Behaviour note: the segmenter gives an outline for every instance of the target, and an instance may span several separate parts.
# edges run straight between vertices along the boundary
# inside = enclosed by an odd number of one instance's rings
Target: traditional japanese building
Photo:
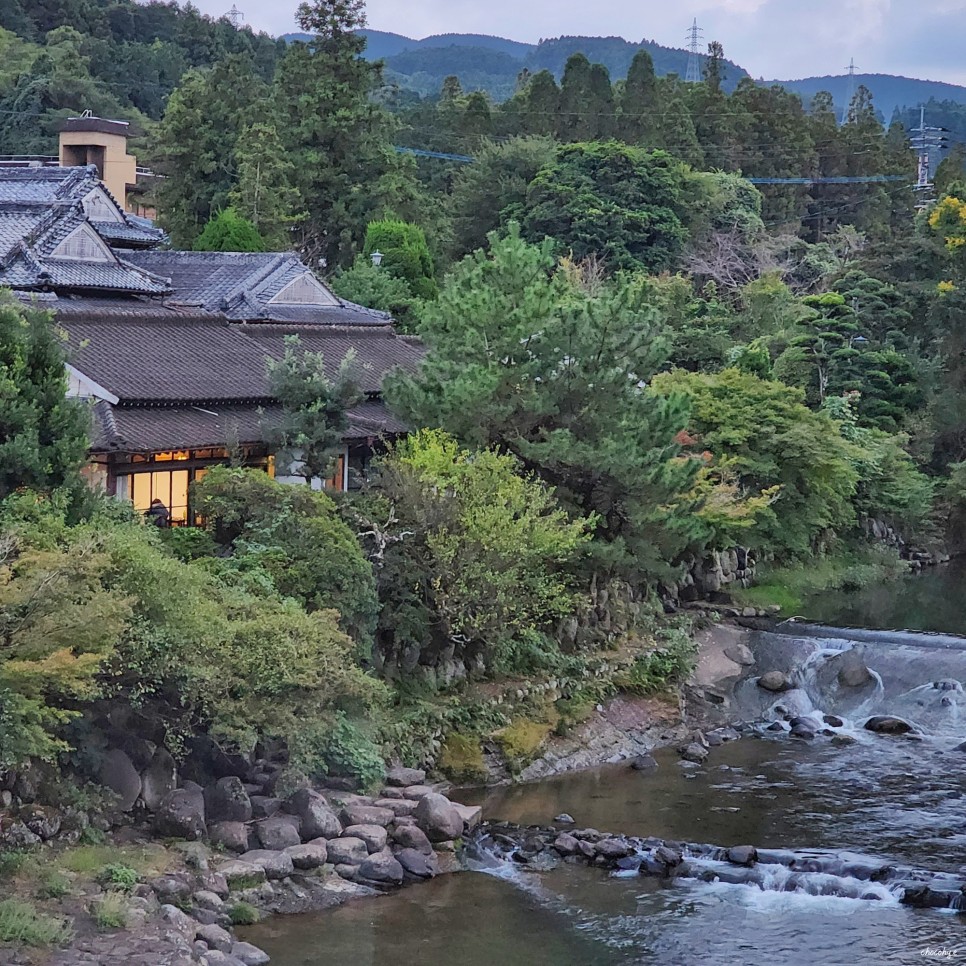
[[[381,439],[404,430],[382,403],[381,388],[385,374],[396,367],[413,370],[422,355],[418,341],[398,334],[390,317],[337,298],[294,254],[202,253],[164,250],[165,234],[142,218],[125,211],[104,184],[96,164],[79,166],[0,166],[0,287],[8,287],[23,301],[49,310],[68,336],[70,393],[91,400],[93,416],[90,480],[143,510],[160,498],[177,524],[193,522],[188,486],[214,464],[236,457],[285,478],[292,468],[276,466],[272,440],[282,412],[268,385],[267,364],[284,354],[287,337],[296,336],[302,349],[321,353],[333,375],[349,352],[364,400],[351,411],[338,469],[331,480],[314,482],[341,489],[352,485]]]

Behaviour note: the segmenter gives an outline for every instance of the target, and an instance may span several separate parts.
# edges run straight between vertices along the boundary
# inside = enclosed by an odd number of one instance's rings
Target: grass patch
[[[555,708],[559,717],[555,730],[556,734],[560,736],[565,736],[569,734],[577,727],[589,719],[595,710],[598,701],[595,695],[585,692],[578,692],[570,696],[558,699],[555,703]]]
[[[92,904],[91,913],[98,928],[105,931],[113,929],[122,929],[127,925],[129,909],[127,897],[123,893],[113,890],[105,893]]]
[[[472,784],[484,782],[488,776],[479,739],[475,737],[453,732],[447,736],[441,748],[438,765],[443,774],[452,781]]]
[[[119,847],[108,844],[81,845],[65,850],[58,858],[58,864],[62,869],[99,881],[106,875],[102,884],[129,886],[148,876],[164,873],[173,859],[160,844],[140,847]],[[122,878],[117,881],[110,877],[116,874]]]
[[[17,943],[30,946],[63,946],[70,940],[72,933],[70,925],[64,920],[40,912],[29,903],[15,899],[0,900],[0,942]]]
[[[258,911],[255,907],[248,903],[240,901],[232,904],[228,907],[227,913],[232,924],[237,926],[252,925],[258,922],[260,918]]]
[[[656,647],[651,651],[637,656],[631,666],[615,678],[615,683],[620,690],[631,694],[648,695],[664,691],[676,683],[686,678],[693,668],[696,644],[689,634],[679,629],[669,629],[658,633]]]
[[[0,879],[6,879],[14,877],[20,872],[27,860],[28,856],[26,852],[9,850],[11,851],[0,851]]]
[[[752,587],[735,589],[732,595],[737,605],[763,608],[778,604],[786,617],[801,616],[810,597],[833,590],[858,590],[877,582],[894,579],[908,572],[908,568],[893,549],[876,547],[848,550],[822,557],[816,557],[805,562],[766,570],[762,578]]]
[[[55,870],[46,870],[41,875],[35,893],[38,899],[61,899],[70,893],[72,886],[71,880],[62,872]]]

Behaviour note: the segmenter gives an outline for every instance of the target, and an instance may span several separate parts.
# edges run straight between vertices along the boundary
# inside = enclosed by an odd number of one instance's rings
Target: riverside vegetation
[[[861,90],[842,128],[830,107],[744,84],[724,94],[721,50],[713,50],[705,81],[688,89],[651,75],[643,58],[616,94],[601,71],[576,62],[559,90],[538,74],[499,110],[451,84],[440,99],[394,115],[386,108],[377,65],[359,60],[362,4],[314,2],[298,14],[317,40],[289,48],[272,70],[235,52],[181,78],[153,135],[157,161],[171,172],[158,198],[162,219],[180,244],[292,243],[328,265],[339,293],[397,313],[427,346],[420,371],[390,377],[385,395],[413,433],[387,445],[360,492],[327,495],[233,466],[211,470],[193,494],[206,526],[161,532],[81,484],[88,413],[66,397],[63,348],[49,316],[7,297],[0,304],[0,832],[11,857],[47,842],[96,845],[107,829],[151,819],[179,838],[211,835],[199,800],[239,793],[242,829],[221,829],[222,848],[278,852],[312,845],[276,823],[281,849],[248,837],[258,806],[292,816],[309,786],[379,790],[388,761],[462,782],[520,774],[553,737],[573,733],[610,695],[663,693],[687,676],[693,657],[691,606],[795,607],[797,591],[878,579],[961,543],[966,509],[965,185],[945,170],[941,200],[916,218],[905,187],[890,197],[880,185],[761,193],[739,176],[737,145],[796,145],[830,174],[854,164],[908,164],[908,145],[896,130],[884,131]],[[278,442],[323,472],[355,395],[351,359],[329,380],[319,358],[294,344],[269,374],[287,412]],[[475,166],[429,168],[386,150],[396,132],[424,112],[440,135],[481,115]],[[55,861],[24,888],[54,911],[99,878],[109,894],[130,883],[118,869],[75,883]],[[64,926],[18,904],[0,906],[0,941],[65,941]],[[384,810],[330,830],[337,839],[352,825],[398,826],[423,795],[413,792],[343,805]],[[695,128],[687,138],[641,126],[657,109]],[[118,923],[119,898],[89,903],[94,923]],[[714,125],[744,103],[755,130]],[[214,154],[229,159],[213,173],[193,164]],[[253,177],[275,204],[253,201]],[[214,917],[251,918],[241,905]],[[338,94],[343,110],[314,110]]]

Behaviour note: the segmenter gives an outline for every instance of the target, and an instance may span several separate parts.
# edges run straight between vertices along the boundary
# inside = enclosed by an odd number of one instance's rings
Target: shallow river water
[[[565,865],[543,874],[504,864],[493,869],[451,875],[380,898],[355,902],[323,914],[273,920],[249,930],[247,937],[271,954],[273,966],[317,966],[335,962],[360,966],[564,966],[646,964],[681,966],[868,966],[937,962],[966,963],[966,914],[906,907],[884,886],[859,887],[866,899],[788,890],[782,882],[757,886],[615,877],[584,866]],[[582,827],[706,843],[857,853],[878,861],[966,875],[966,752],[954,749],[966,736],[966,713],[959,723],[960,690],[948,692],[941,707],[929,684],[932,654],[943,666],[933,677],[966,677],[966,642],[938,651],[910,646],[905,638],[897,649],[888,640],[862,644],[871,668],[880,654],[885,683],[876,684],[878,700],[919,711],[928,725],[921,740],[874,735],[849,722],[842,730],[858,739],[850,746],[798,741],[783,734],[762,734],[714,749],[701,768],[683,766],[672,751],[658,752],[659,769],[648,774],[617,766],[529,784],[463,794],[462,800],[484,803],[487,818],[547,825],[559,812],[569,812]],[[950,571],[932,581],[948,596],[963,572]],[[931,629],[947,631],[966,629],[966,615],[957,627],[934,622]],[[837,619],[858,625],[842,610]],[[842,891],[839,879],[828,890]]]

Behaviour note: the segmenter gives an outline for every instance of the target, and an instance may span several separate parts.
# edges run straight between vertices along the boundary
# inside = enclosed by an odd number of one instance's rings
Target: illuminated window
[[[188,521],[188,489],[191,471],[184,470],[147,472],[130,474],[127,491],[136,510],[145,514],[155,499],[159,499],[168,510],[172,525],[185,525]],[[198,470],[194,474],[197,479]]]

